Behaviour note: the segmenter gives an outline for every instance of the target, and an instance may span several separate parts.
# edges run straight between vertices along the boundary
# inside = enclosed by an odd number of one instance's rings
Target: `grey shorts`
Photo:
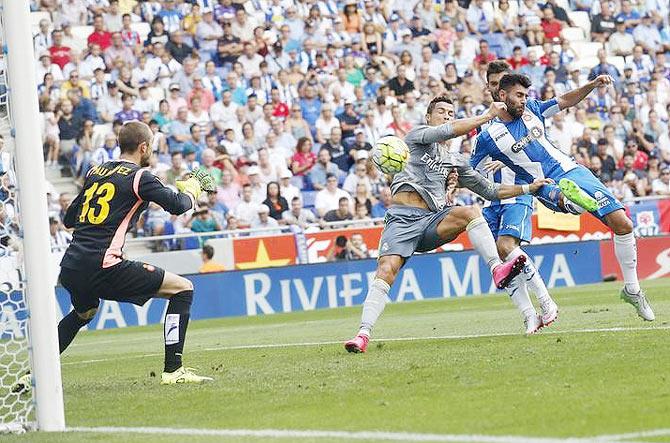
[[[379,247],[379,256],[398,255],[408,259],[415,252],[427,252],[443,245],[445,241],[440,239],[437,233],[437,226],[448,214],[452,207],[445,207],[441,211],[435,212],[426,209],[397,205],[393,205],[387,211],[385,217],[385,226],[381,236]]]

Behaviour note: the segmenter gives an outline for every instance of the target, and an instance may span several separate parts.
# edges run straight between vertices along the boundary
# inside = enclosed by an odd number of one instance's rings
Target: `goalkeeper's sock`
[[[469,238],[474,248],[484,260],[492,271],[496,267],[502,263],[498,255],[497,247],[494,238],[486,221],[483,217],[480,216],[470,221],[466,228]]]
[[[506,260],[512,260],[519,256],[523,255],[526,256],[526,260],[522,276],[524,276],[526,285],[529,291],[534,293],[538,301],[543,302],[547,302],[550,298],[547,288],[532,260],[520,247],[516,247],[506,258]]]
[[[93,317],[86,319],[81,318],[73,309],[59,322],[58,326],[59,348],[61,354],[69,346],[80,329],[91,321]]]
[[[383,311],[387,302],[390,289],[390,285],[385,281],[379,278],[375,278],[369,288],[363,307],[361,323],[359,333],[369,337],[376,322]]]
[[[193,290],[188,290],[177,293],[170,298],[166,314],[164,325],[165,353],[164,372],[171,373],[178,369],[182,366],[182,357],[186,333],[190,315],[190,309],[193,297]]]
[[[616,257],[621,269],[626,289],[630,294],[638,294],[641,290],[637,273],[637,257],[636,240],[633,233],[632,233],[621,235],[614,234],[614,248]]]

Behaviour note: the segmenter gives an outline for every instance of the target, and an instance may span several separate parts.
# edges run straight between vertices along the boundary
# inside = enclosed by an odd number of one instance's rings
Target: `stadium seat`
[[[200,241],[198,237],[187,237],[182,239],[182,249],[199,249],[200,247]]]
[[[603,48],[603,44],[595,42],[576,41],[571,43],[571,46],[575,52],[581,58],[596,57],[599,50]]]
[[[316,195],[319,191],[302,191],[303,207],[308,208],[313,208],[315,203]]]
[[[608,63],[610,63],[615,66],[620,73],[624,73],[623,72],[625,65],[625,60],[623,56],[612,56],[607,58]]]
[[[51,23],[53,23],[49,12],[45,11],[37,11],[35,12],[31,12],[30,14],[30,18],[31,26],[34,27],[38,27],[39,23],[42,19],[46,19],[47,20]]]
[[[73,26],[71,29],[73,37],[78,40],[80,40],[86,43],[89,36],[93,31],[93,27],[91,26]]]
[[[146,22],[141,22],[137,23],[132,23],[131,25],[131,29],[135,31],[139,34],[141,40],[143,43],[146,39],[151,29],[150,24]]]
[[[568,16],[576,26],[580,28],[584,31],[585,35],[589,36],[591,28],[591,23],[588,12],[583,11],[568,11]]]
[[[585,37],[584,30],[580,27],[568,27],[561,30],[561,36],[565,39],[571,42],[585,41]]]
[[[599,61],[597,57],[583,57],[573,61],[573,65],[575,65],[578,69],[583,70],[589,71],[595,66],[599,63]]]

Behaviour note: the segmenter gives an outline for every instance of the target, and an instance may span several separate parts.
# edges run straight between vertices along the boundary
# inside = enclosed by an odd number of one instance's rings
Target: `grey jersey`
[[[431,126],[423,125],[415,127],[405,136],[405,141],[409,148],[410,156],[404,170],[394,176],[391,186],[392,193],[409,190],[414,190],[422,197],[432,211],[440,211],[446,204],[446,183],[449,172],[455,167],[459,175],[458,186],[468,189],[488,200],[496,200],[498,196],[498,186],[473,170],[469,163],[469,158],[459,153],[449,153],[437,144],[454,137],[451,123],[438,126]]]

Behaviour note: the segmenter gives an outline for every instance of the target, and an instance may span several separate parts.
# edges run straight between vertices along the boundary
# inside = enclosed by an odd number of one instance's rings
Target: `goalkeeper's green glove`
[[[216,192],[216,183],[214,178],[203,168],[197,168],[192,172],[191,177],[196,179],[199,183],[202,190],[208,192]]]
[[[176,181],[175,184],[179,192],[186,193],[190,194],[196,201],[200,195],[202,191],[200,182],[196,178],[192,176],[186,180]]]

